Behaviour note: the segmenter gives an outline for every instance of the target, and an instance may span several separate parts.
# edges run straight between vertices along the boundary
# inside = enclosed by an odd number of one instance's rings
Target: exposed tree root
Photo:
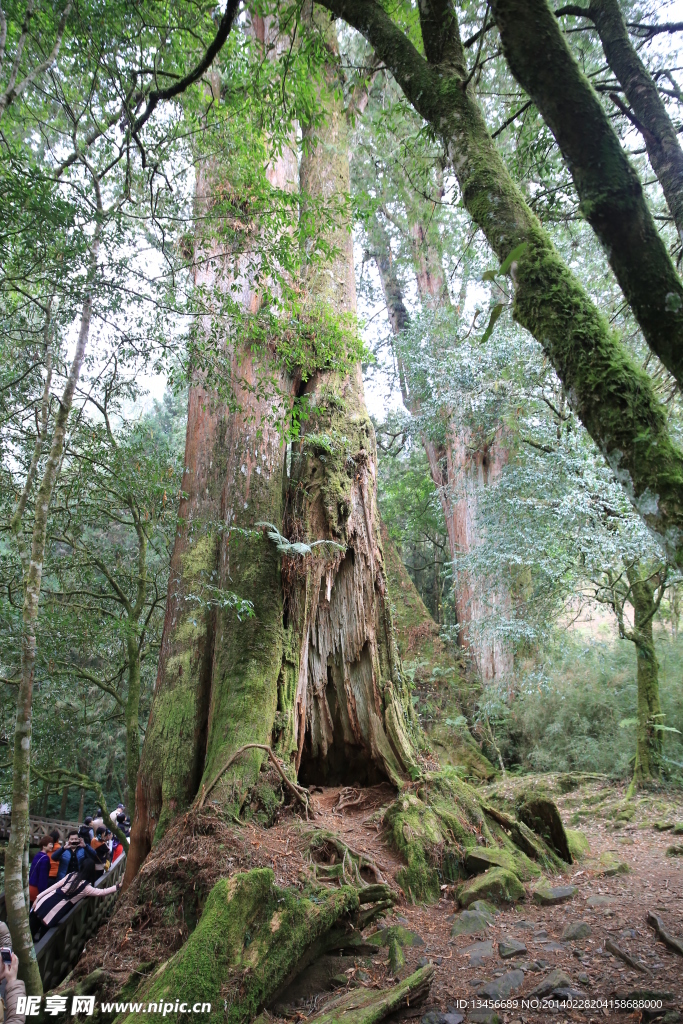
[[[334,833],[327,830],[316,829],[311,835],[308,847],[309,855],[306,861],[313,877],[318,881],[325,882],[336,880],[341,884],[351,884],[363,888],[369,884],[363,876],[364,871],[372,874],[376,883],[384,883],[385,879],[377,863],[366,854],[356,850]]]
[[[258,749],[265,751],[268,755],[271,762],[278,772],[286,786],[303,806],[305,810],[307,820],[314,816],[310,803],[308,791],[294,783],[289,779],[276,756],[270,746],[257,743],[250,743],[242,746],[232,754],[215,775],[208,786],[203,786],[201,796],[198,805],[198,810],[202,809],[208,796],[227,769],[247,750]]]
[[[211,891],[199,923],[185,945],[148,980],[142,984],[135,999],[162,1004],[175,1000],[181,990],[188,1003],[211,1002],[218,1016],[232,1024],[246,1024],[282,992],[301,969],[322,953],[350,941],[374,911],[371,905],[362,912],[358,891],[350,886],[332,890],[317,889],[306,896],[295,890],[276,888],[271,869],[256,869],[218,882]],[[381,885],[373,895],[386,896],[388,889]],[[136,1020],[138,1015],[131,1014],[122,1020]]]
[[[682,956],[683,956],[683,941],[674,936],[669,933],[660,917],[650,910],[647,916],[647,921],[654,929],[658,937],[673,951]]]
[[[388,989],[371,989],[359,988],[333,999],[318,1013],[308,1019],[319,1024],[337,1024],[342,1018],[345,1024],[375,1024],[405,1006],[417,1005],[428,994],[435,972],[434,965],[428,964],[403,981]]]

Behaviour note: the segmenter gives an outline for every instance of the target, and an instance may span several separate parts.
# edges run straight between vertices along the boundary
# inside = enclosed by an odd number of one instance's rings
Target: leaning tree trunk
[[[637,665],[637,731],[636,754],[633,783],[636,787],[658,775],[661,767],[662,741],[662,732],[654,727],[661,724],[661,709],[659,697],[658,665],[653,634],[653,622],[656,609],[655,595],[656,585],[652,580],[637,579],[632,569],[628,574],[631,587],[631,598],[634,610],[634,625],[632,636],[636,647]]]

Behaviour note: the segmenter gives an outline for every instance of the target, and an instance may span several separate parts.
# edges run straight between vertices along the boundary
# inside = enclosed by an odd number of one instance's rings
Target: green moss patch
[[[161,1018],[165,1002],[174,1004],[180,993],[189,1004],[211,1002],[212,1012],[207,1019],[243,1024],[253,1019],[265,1004],[285,985],[297,964],[333,926],[359,907],[358,892],[349,886],[334,890],[318,890],[305,897],[297,890],[282,890],[275,887],[271,869],[256,869],[218,882],[210,893],[200,921],[185,945],[140,988],[137,999],[158,1004]],[[178,1021],[191,1018],[175,1011],[172,1018]],[[139,1014],[129,1014],[124,1020],[138,1019]],[[144,1019],[153,1019],[158,1015],[147,1012]]]
[[[570,852],[572,856],[573,860],[580,860],[589,855],[590,851],[590,847],[588,839],[584,833],[579,830],[573,829],[565,829]]]
[[[458,900],[461,906],[467,908],[476,901],[483,899],[491,900],[497,903],[513,903],[525,898],[525,890],[520,880],[513,872],[500,867],[495,867],[490,869],[483,874],[475,876],[458,891]]]

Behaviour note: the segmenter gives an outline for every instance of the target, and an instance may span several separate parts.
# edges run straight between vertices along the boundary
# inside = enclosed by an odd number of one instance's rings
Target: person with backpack
[[[67,874],[79,871],[88,858],[94,863],[96,859],[94,852],[77,830],[70,830],[65,846],[52,854],[52,861],[59,860],[59,866],[57,874],[57,881],[61,881]]]
[[[121,881],[112,887],[96,888],[93,883],[96,879],[96,868],[94,859],[89,858],[84,861],[80,871],[72,872],[39,895],[32,908],[29,916],[32,934],[35,942],[50,928],[57,926],[71,910],[75,906],[82,900],[89,897],[104,897],[117,892],[121,885]]]

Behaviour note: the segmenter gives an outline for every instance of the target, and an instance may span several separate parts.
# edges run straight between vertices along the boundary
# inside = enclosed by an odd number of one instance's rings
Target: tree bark
[[[137,779],[135,816],[125,880],[127,886],[168,821],[192,802],[203,778],[206,782],[229,752],[249,740],[269,741],[277,703],[277,683],[282,653],[282,607],[277,552],[255,525],[263,520],[282,527],[282,477],[285,455],[284,432],[280,429],[286,410],[273,408],[255,384],[274,372],[283,396],[293,389],[265,354],[261,366],[244,337],[227,337],[223,343],[228,350],[235,387],[234,403],[229,407],[203,387],[200,373],[190,390],[182,496],[173,555],[156,686]],[[204,289],[210,305],[212,289],[239,295],[245,313],[257,313],[260,301],[248,260],[219,249],[217,243],[199,235],[194,275],[195,287]],[[213,166],[203,166],[198,173],[196,206],[198,221],[210,223],[215,190],[220,188]],[[258,773],[263,754],[253,750],[220,783],[218,795],[237,785],[238,792]],[[272,186],[291,190],[297,184],[296,156],[285,149],[267,172]],[[221,607],[226,590],[253,602],[254,616],[239,622],[233,609]],[[208,335],[212,328],[210,308],[203,325]],[[232,701],[232,715],[225,711]]]
[[[426,60],[376,0],[323,0],[322,5],[363,34],[398,82],[407,98],[443,141],[457,177],[465,206],[501,261],[515,253],[511,271],[515,285],[514,315],[539,341],[567,390],[571,405],[617,475],[646,523],[662,538],[674,563],[683,565],[683,455],[669,435],[665,410],[656,397],[649,375],[636,364],[573,274],[566,266],[510,176],[490,136],[480,110],[472,94],[454,10],[448,0],[422,0],[420,7]]]
[[[301,571],[284,558],[286,613],[297,637],[298,661],[294,694],[292,744],[296,750],[295,764],[304,781],[372,781],[385,776],[397,782],[416,769],[407,716],[407,703],[391,621],[377,506],[377,457],[374,430],[365,406],[360,365],[345,380],[335,371],[319,371],[307,386],[312,412],[300,442],[293,451],[287,518],[288,534],[293,538],[329,538],[346,549],[321,557],[316,556]],[[320,98],[327,115],[324,125],[306,129],[299,184],[305,198],[323,200],[331,210],[350,194],[348,128],[331,59]],[[351,225],[341,218],[331,229],[326,240],[335,255],[330,265],[306,270],[304,280],[310,304],[323,304],[339,316],[355,312],[356,304]],[[337,54],[336,27],[318,8],[309,9],[309,24],[323,35],[328,52]]]
[[[599,238],[616,277],[649,346],[675,378],[683,385],[683,287],[650,211],[637,174],[628,159],[595,91],[575,60],[547,0],[492,0],[492,9],[511,71],[533,100],[553,134],[569,168],[580,199],[580,209]],[[599,20],[607,30],[608,19],[602,16]],[[623,37],[629,39],[622,21]],[[614,59],[618,48],[610,47]]]
[[[593,21],[598,32],[608,64],[621,85],[631,108],[627,115],[643,137],[651,165],[660,183],[680,238],[683,242],[683,150],[679,143],[677,133],[654,81],[632,43],[617,0],[593,0],[582,13]]]
[[[653,634],[653,622],[657,607],[655,596],[657,581],[650,579],[641,579],[637,568],[628,571],[634,615],[634,626],[631,636],[636,646],[637,666],[637,733],[636,756],[633,780],[636,787],[658,775],[661,767],[662,741],[661,731],[654,729],[655,725],[661,725],[661,708],[659,698],[658,665]]]
[[[12,795],[11,831],[5,858],[5,888],[8,924],[12,935],[13,948],[20,960],[20,973],[29,994],[42,994],[42,985],[28,920],[28,896],[24,880],[24,859],[29,839],[29,812],[32,699],[37,643],[36,633],[49,510],[63,454],[67,423],[88,340],[92,310],[92,293],[88,291],[84,300],[76,348],[55,420],[52,441],[35,502],[30,561],[24,577],[24,598],[22,615],[21,677],[18,690],[14,745]],[[89,288],[96,268],[102,223],[97,220],[90,256]]]

